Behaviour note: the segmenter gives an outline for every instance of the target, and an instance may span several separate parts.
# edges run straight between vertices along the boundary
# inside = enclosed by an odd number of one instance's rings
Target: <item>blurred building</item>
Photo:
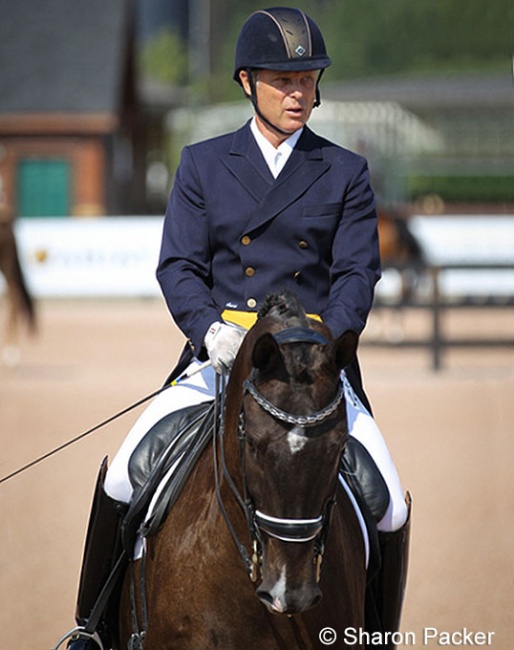
[[[415,209],[430,212],[449,210],[480,212],[485,210],[511,212],[514,208],[514,89],[511,75],[506,74],[462,74],[454,75],[392,77],[345,82],[322,82],[322,107],[313,111],[309,124],[315,131],[341,145],[365,155],[370,162],[373,185],[381,204],[416,203]],[[252,115],[252,107],[248,100],[212,106],[198,106],[173,109],[168,115],[167,124],[177,149],[188,143],[213,136],[237,128]]]
[[[11,216],[78,216],[137,213],[145,211],[146,133],[150,126],[141,115],[136,96],[134,52],[134,10],[131,0],[18,0],[4,4],[0,26],[0,214]]]
[[[397,192],[408,200],[413,200],[437,210],[444,209],[444,204],[451,204],[454,211],[459,204],[465,210],[482,210],[503,204],[508,212],[514,205],[514,87],[511,72],[491,73],[402,76],[347,82],[324,83],[323,97],[351,104],[362,102],[372,103],[378,106],[393,102],[418,120],[433,134],[433,147],[400,155],[392,147],[384,160],[387,166],[395,171]],[[361,130],[364,135],[367,127],[363,120]]]

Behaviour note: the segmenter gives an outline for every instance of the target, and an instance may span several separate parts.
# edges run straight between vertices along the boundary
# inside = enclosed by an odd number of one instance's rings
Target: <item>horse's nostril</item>
[[[277,596],[273,596],[264,589],[258,589],[256,593],[261,602],[268,608],[270,612],[278,614],[291,614],[300,613],[316,606],[320,601],[322,597],[321,590],[317,589],[296,590],[286,596],[285,601]]]
[[[321,592],[320,592],[316,594],[310,606],[310,607],[314,607],[317,605],[318,605],[322,598],[322,596]]]
[[[273,597],[271,594],[264,590],[259,589],[256,593],[260,600],[271,612],[276,613],[284,613],[284,605],[278,597]]]

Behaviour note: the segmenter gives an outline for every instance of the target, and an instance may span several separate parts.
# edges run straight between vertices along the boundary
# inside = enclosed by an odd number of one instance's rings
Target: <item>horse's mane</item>
[[[261,308],[258,313],[258,320],[266,316],[271,315],[276,316],[283,320],[290,321],[288,320],[298,319],[302,325],[307,326],[307,318],[304,310],[296,295],[292,291],[284,290],[277,293],[268,294],[265,299]]]

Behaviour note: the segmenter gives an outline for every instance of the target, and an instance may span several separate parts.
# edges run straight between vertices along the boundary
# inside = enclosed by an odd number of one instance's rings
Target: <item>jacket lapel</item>
[[[268,193],[262,197],[259,206],[247,223],[246,231],[254,230],[273,218],[280,212],[292,204],[330,168],[330,163],[324,160],[318,137],[305,126],[303,133],[285,166]]]
[[[251,132],[248,122],[243,128],[235,132],[229,153],[221,157],[221,162],[226,166],[243,187],[247,190],[258,204],[274,184],[274,179]]]
[[[246,189],[256,201],[257,207],[245,226],[245,233],[260,227],[294,202],[330,168],[330,163],[324,160],[319,137],[306,127],[284,168],[276,180],[272,176],[247,123],[244,127],[235,133],[229,155],[223,156],[222,161],[235,177]]]

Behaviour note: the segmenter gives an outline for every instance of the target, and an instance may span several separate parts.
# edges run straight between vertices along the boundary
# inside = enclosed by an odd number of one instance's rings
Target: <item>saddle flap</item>
[[[136,494],[145,487],[158,462],[170,457],[175,457],[183,446],[184,437],[193,429],[200,416],[201,420],[211,403],[210,401],[180,409],[169,414],[156,423],[141,440],[134,450],[129,460],[128,468],[130,480]],[[166,457],[162,458],[165,451]]]
[[[380,569],[381,561],[381,556],[377,524],[383,517],[389,505],[390,497],[387,485],[373,459],[365,447],[355,438],[349,436],[341,458],[339,471],[341,476],[353,495],[362,516],[367,532],[369,547],[369,558],[367,570],[367,579],[369,584],[374,579]]]
[[[163,477],[175,463],[177,466],[160,498],[158,508],[160,515],[158,526],[177,498],[190,472],[211,436],[214,409],[213,402],[209,401],[181,409],[168,415],[153,426],[135,449],[129,461],[129,473],[134,492],[129,509],[125,517],[122,528],[123,547],[131,554],[139,530],[153,496]]]
[[[387,485],[373,459],[367,450],[356,438],[349,436],[341,458],[340,470],[354,492],[366,506],[377,523],[384,517],[389,505],[390,497]]]

